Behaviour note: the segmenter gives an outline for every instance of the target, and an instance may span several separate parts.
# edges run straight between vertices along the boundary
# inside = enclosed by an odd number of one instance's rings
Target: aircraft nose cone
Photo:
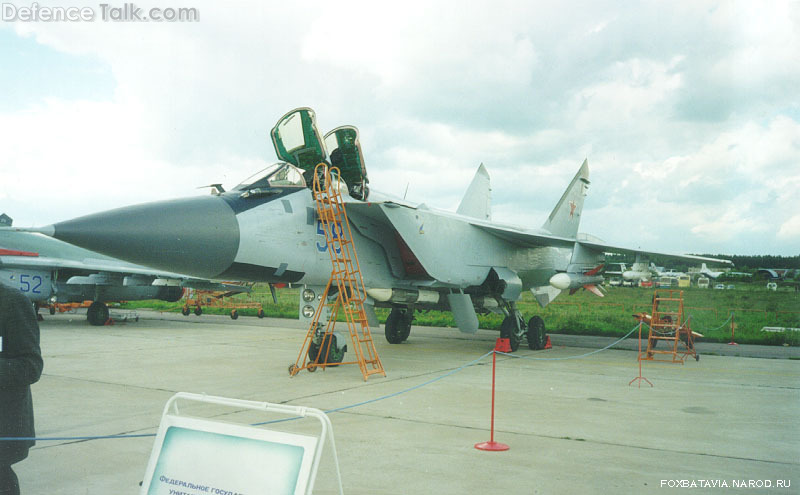
[[[55,224],[53,237],[78,246],[123,260],[167,271],[207,278],[213,278],[227,270],[234,261],[239,247],[239,229],[235,214],[229,205],[219,197],[207,196],[143,204],[94,214]]]

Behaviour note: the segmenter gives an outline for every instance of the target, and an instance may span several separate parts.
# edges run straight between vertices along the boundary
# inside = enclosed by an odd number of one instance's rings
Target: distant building
[[[2,213],[4,214],[0,214],[0,226],[11,226],[13,221],[12,218],[7,215],[8,214]]]

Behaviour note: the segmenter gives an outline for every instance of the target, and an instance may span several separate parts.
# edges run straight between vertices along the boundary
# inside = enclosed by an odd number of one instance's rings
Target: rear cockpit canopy
[[[325,135],[325,144],[330,153],[330,164],[339,169],[342,178],[348,186],[351,196],[360,199],[366,199],[368,192],[367,186],[368,180],[362,152],[359,140],[358,129],[353,126],[341,126]]]

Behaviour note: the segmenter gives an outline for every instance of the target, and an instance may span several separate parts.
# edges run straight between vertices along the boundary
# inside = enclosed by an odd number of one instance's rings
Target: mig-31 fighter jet
[[[226,192],[217,187],[212,195],[137,205],[98,213],[36,229],[58,239],[137,264],[209,279],[299,284],[304,286],[300,296],[300,318],[310,320],[331,275],[331,260],[310,187],[316,164],[327,163],[338,168],[347,213],[368,296],[367,306],[392,308],[384,329],[387,340],[395,345],[407,339],[415,310],[450,310],[461,332],[471,333],[478,331],[477,313],[495,312],[505,315],[501,332],[515,350],[525,336],[531,349],[541,349],[546,341],[544,323],[538,315],[525,320],[516,305],[524,291],[530,290],[543,308],[562,291],[589,290],[599,295],[605,252],[638,254],[638,249],[609,246],[597,238],[577,233],[589,184],[588,162],[584,161],[540,229],[496,223],[491,219],[489,174],[481,164],[456,212],[443,211],[371,191],[356,127],[339,127],[321,137],[312,109],[301,108],[284,115],[270,133],[280,161]],[[709,263],[726,261],[693,256],[651,253]],[[372,326],[378,325],[373,310],[369,312]]]

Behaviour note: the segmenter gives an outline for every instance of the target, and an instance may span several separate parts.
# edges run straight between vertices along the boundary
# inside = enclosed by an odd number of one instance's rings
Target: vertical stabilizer
[[[580,222],[580,219],[585,197],[588,191],[589,182],[588,159],[583,161],[583,163],[550,215],[548,219],[542,227],[554,235],[569,238],[575,238],[577,234]]]
[[[489,175],[484,165],[481,164],[475,174],[457,210],[457,213],[463,215],[485,220],[491,220],[491,191]]]

